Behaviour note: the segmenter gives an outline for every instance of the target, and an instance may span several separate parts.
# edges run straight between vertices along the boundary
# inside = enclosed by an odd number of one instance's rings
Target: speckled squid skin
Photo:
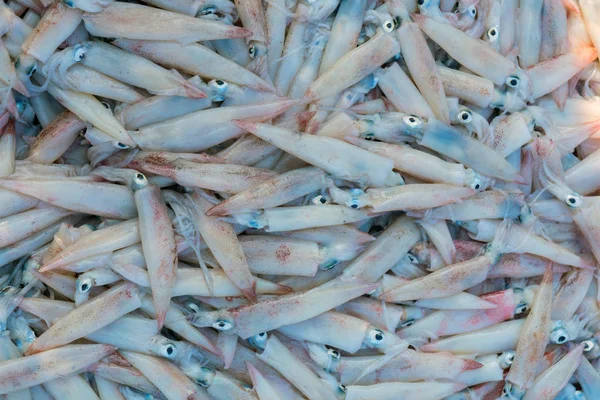
[[[170,301],[172,288],[176,277],[175,273],[177,265],[177,256],[173,226],[165,203],[161,196],[161,191],[157,186],[150,184],[146,186],[134,191],[134,196],[139,217],[139,229],[143,252],[146,263],[156,311],[156,319],[160,330],[163,325]]]
[[[17,390],[34,386],[57,378],[61,376],[66,376],[83,371],[91,367],[101,359],[114,352],[117,348],[107,345],[69,345],[34,355],[3,362],[0,368],[0,393],[5,394]]]
[[[150,40],[165,40],[177,41],[183,44],[188,44],[196,41],[246,37],[252,33],[247,29],[227,25],[223,23],[196,18],[142,5],[119,2],[114,2],[101,13],[85,13],[83,19],[87,30],[93,35],[103,37]]]
[[[137,287],[130,283],[122,283],[97,296],[74,310],[56,322],[29,347],[27,354],[32,355],[64,345],[102,328],[126,314],[140,307],[141,301]]]

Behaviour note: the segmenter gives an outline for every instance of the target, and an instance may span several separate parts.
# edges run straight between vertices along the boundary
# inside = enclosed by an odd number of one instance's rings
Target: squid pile
[[[4,0],[0,6],[0,400],[600,400],[600,0]]]

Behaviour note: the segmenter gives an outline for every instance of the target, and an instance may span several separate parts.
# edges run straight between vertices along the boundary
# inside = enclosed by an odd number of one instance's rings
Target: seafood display
[[[596,0],[4,0],[0,5],[0,400],[600,400],[600,7]]]

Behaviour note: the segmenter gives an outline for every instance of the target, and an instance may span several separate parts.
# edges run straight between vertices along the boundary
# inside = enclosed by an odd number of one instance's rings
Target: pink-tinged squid
[[[275,101],[266,103],[216,108],[198,111],[176,118],[145,127],[133,133],[132,137],[139,147],[146,150],[182,152],[189,152],[200,151],[240,136],[244,133],[244,129],[236,125],[233,121],[240,119],[249,119],[255,121],[265,121],[275,117],[294,105],[298,104],[297,100],[286,100],[280,99]],[[165,140],[166,136],[170,140]]]
[[[54,2],[46,11],[40,20],[24,42],[21,47],[23,52],[19,57],[20,64],[24,67],[28,64],[37,65],[36,59],[45,64],[50,57],[64,40],[73,33],[82,20],[82,11],[69,7],[62,2]],[[18,70],[22,68],[17,67]]]
[[[40,132],[35,142],[30,148],[27,160],[35,163],[46,164],[51,164],[62,156],[67,149],[71,146],[81,131],[86,127],[85,123],[72,113],[67,110],[59,115],[48,125]]]
[[[204,98],[208,95],[175,72],[167,70],[152,62],[140,56],[128,52],[106,43],[98,42],[86,42],[81,45],[85,55],[81,60],[82,64],[125,83],[142,88],[155,95],[174,95],[193,98]],[[120,68],[112,68],[117,62]]]
[[[419,144],[455,160],[483,175],[504,180],[509,182],[526,183],[525,179],[520,175],[518,170],[514,167],[496,151],[473,138],[464,135],[457,130],[436,120],[423,121],[417,117],[407,115],[401,121],[406,127],[407,134],[415,138]]]
[[[0,187],[33,197],[56,206],[74,211],[114,218],[128,219],[136,215],[135,207],[131,191],[126,187],[112,184],[74,179],[36,179],[22,180],[2,179],[0,183]]]
[[[457,354],[485,354],[500,353],[504,351],[515,349],[524,322],[523,318],[499,323],[490,327],[481,329],[473,332],[451,336],[446,338],[423,345],[418,349],[424,352],[439,352],[448,351]]]
[[[304,102],[310,102],[328,97],[337,94],[366,77],[387,61],[400,52],[400,45],[395,36],[395,25],[393,21],[385,21],[382,28],[379,28],[375,36],[365,43],[357,47],[343,56],[329,69],[318,77],[317,80],[310,85],[304,96]]]
[[[80,374],[67,377],[61,377],[44,383],[43,386],[47,393],[54,398],[83,398],[93,400],[100,400],[100,399],[87,381]]]
[[[480,298],[496,305],[496,308],[481,310],[441,310],[434,312],[415,322],[411,325],[400,330],[396,333],[402,338],[420,338],[423,334],[430,335],[434,339],[444,336],[459,334],[486,328],[513,318],[516,315],[522,314],[532,303],[536,287],[528,287],[524,289],[509,289],[484,295]]]
[[[489,180],[460,164],[445,161],[426,152],[409,147],[390,144],[383,142],[374,142],[346,136],[345,140],[353,144],[369,151],[387,158],[394,162],[394,169],[403,172],[427,182],[444,183],[449,185],[462,186],[466,186],[478,191],[486,188],[490,184]],[[418,165],[428,164],[428,169],[419,168]]]
[[[371,214],[362,210],[353,209],[346,206],[334,205],[319,205],[280,207],[266,209],[261,212],[233,214],[230,218],[233,222],[252,228],[263,229],[267,232],[273,232],[299,230],[313,228],[333,226],[355,222],[370,218]]]
[[[328,186],[330,182],[325,173],[320,169],[313,167],[307,167],[288,172],[274,177],[251,187],[230,197],[213,207],[208,211],[208,215],[215,216],[223,216],[243,212],[250,212],[260,209],[265,209],[280,206],[310,193],[315,192]]]
[[[449,265],[421,278],[415,279],[396,289],[384,293],[379,297],[385,301],[398,302],[428,298],[436,298],[450,296],[459,293],[484,281],[491,267],[498,262],[501,256],[507,249],[507,239],[510,235],[510,226],[500,226],[493,241],[486,247],[481,255],[469,260]]]
[[[558,88],[594,61],[597,57],[597,52],[592,46],[587,48],[581,48],[555,57],[541,62],[532,66],[527,69],[527,73],[530,79],[532,87],[532,98],[536,99],[545,95]]]
[[[426,35],[436,42],[451,56],[467,68],[479,75],[492,80],[498,86],[506,85],[516,90],[523,99],[530,99],[532,90],[531,83],[526,72],[520,69],[516,64],[499,54],[491,47],[487,43],[474,38],[446,23],[439,22],[431,18],[415,14],[413,18],[419,25]]]
[[[357,318],[334,311],[329,311],[310,319],[294,324],[281,327],[278,331],[291,338],[300,341],[304,341],[331,346],[349,353],[354,353],[362,348],[373,349],[383,353],[396,352],[406,349],[408,344],[393,333],[375,327],[367,322]]]
[[[404,20],[395,35],[398,39],[403,57],[415,83],[420,92],[427,101],[437,119],[445,123],[450,123],[449,112],[442,80],[437,66],[435,60],[428,47],[425,38],[418,25],[412,21]]]
[[[206,391],[193,382],[178,368],[166,360],[155,357],[127,351],[120,351],[121,355],[135,367],[141,371],[150,381],[154,383],[161,392],[170,400],[188,399],[189,400],[209,400],[210,398]]]
[[[47,351],[43,353],[2,362],[0,366],[0,393],[5,394],[44,383],[63,376],[67,376],[87,370],[103,358],[114,352],[117,348],[107,345],[70,345]]]
[[[431,107],[411,80],[398,63],[394,62],[389,66],[380,68],[374,72],[374,76],[378,79],[378,86],[385,95],[387,100],[400,112],[416,115],[427,118],[434,118],[435,116]]]
[[[518,111],[524,108],[526,104],[525,101],[510,91],[502,92],[494,87],[494,82],[489,79],[459,70],[454,70],[443,66],[439,66],[440,76],[442,80],[445,92],[447,96],[453,96],[477,106],[486,108],[487,107],[503,109],[512,112]],[[416,116],[421,114],[414,113]]]
[[[522,194],[518,193],[508,193],[497,190],[488,190],[476,194],[470,197],[462,199],[461,202],[440,207],[418,213],[412,213],[409,215],[420,216],[435,219],[443,219],[453,221],[463,221],[485,219],[499,219],[503,218],[514,219],[520,216],[524,201]]]
[[[552,265],[550,262],[541,283],[535,295],[531,309],[521,328],[513,362],[507,375],[505,389],[506,393],[521,398],[533,385],[537,375],[536,366],[543,357],[545,350],[550,338],[550,333],[552,293]]]
[[[188,44],[198,41],[246,37],[253,33],[247,29],[227,25],[223,23],[184,15],[141,5],[122,2],[115,2],[99,13],[84,13],[83,18],[86,28],[91,35],[102,37],[151,40],[176,41],[182,44]]]
[[[357,181],[377,187],[392,185],[399,179],[392,172],[393,164],[391,160],[369,152],[336,139],[306,134],[301,134],[264,124],[241,121],[234,122],[241,128],[251,133],[289,153],[325,170],[337,178]]]
[[[256,400],[256,396],[251,392],[251,388],[245,382],[241,381],[225,372],[220,371],[207,366],[203,366],[199,363],[191,363],[191,365],[183,365],[181,370],[200,387],[205,389],[210,399],[219,400],[239,399],[240,400]],[[237,339],[235,335],[226,335]]]
[[[253,387],[259,399],[260,400],[277,400],[280,398],[277,390],[274,386],[270,379],[261,373],[258,369],[248,362],[246,365],[249,372],[251,376]]]
[[[570,352],[538,376],[531,387],[524,396],[522,400],[548,400],[555,399],[557,394],[568,384],[570,378],[575,372],[583,358],[582,354],[584,350],[585,344],[583,343],[570,350]]]
[[[374,372],[366,374],[362,373],[372,365],[379,362],[383,356],[342,356],[339,351],[320,345],[310,344],[308,349],[310,357],[327,372],[339,374],[341,384],[347,385],[352,384],[360,384],[364,385],[385,382],[392,382],[397,381],[408,382],[426,380],[456,380],[462,373],[480,368],[482,364],[473,360],[453,355],[449,352],[431,353],[425,353],[407,349],[382,365]]]
[[[130,365],[119,355],[117,356],[113,355],[106,358],[91,368],[91,370],[95,375],[114,382],[134,388],[144,393],[147,393],[158,398],[163,397],[163,393],[138,370]]]
[[[90,334],[105,327],[118,319],[122,316],[140,307],[141,299],[136,286],[130,283],[125,283],[116,286],[101,294],[77,308],[58,320],[33,343],[27,351],[28,355],[34,354],[58,347]]]
[[[175,235],[167,207],[162,198],[160,189],[156,186],[149,183],[145,176],[140,173],[134,173],[132,180],[131,187],[134,192],[134,197],[139,217],[139,232],[149,277],[159,330],[163,326],[166,314],[169,307],[171,292],[175,280],[177,264],[177,255],[175,245]]]
[[[329,40],[323,54],[323,58],[319,67],[318,76],[322,75],[335,65],[335,63],[347,53],[352,50],[357,46],[358,40],[364,20],[367,3],[365,0],[353,0],[351,1],[342,1],[331,26],[331,32]],[[315,133],[318,129],[320,124],[323,123],[329,114],[329,111],[323,108],[334,106],[338,100],[339,94],[321,99],[315,104],[316,108],[315,113],[307,124],[306,133]]]
[[[281,342],[276,336],[270,335],[266,342],[265,348],[257,357],[278,371],[287,379],[310,400],[337,400],[334,389],[329,383],[323,380],[304,363],[299,359],[285,346]]]
[[[204,78],[225,80],[238,85],[262,91],[274,92],[273,86],[255,74],[225,57],[221,56],[205,46],[195,43],[183,46],[175,42],[164,41],[138,40],[118,39],[111,43],[123,49],[153,61],[167,68],[173,68],[192,75],[198,75]]]
[[[342,277],[349,280],[355,279],[359,281],[368,282],[377,282],[382,276],[402,259],[408,252],[420,239],[420,233],[414,219],[407,217],[400,217],[395,221],[350,264],[344,270]]]
[[[345,282],[338,279],[306,291],[264,300],[252,304],[239,306],[231,309],[205,312],[196,312],[190,316],[190,321],[193,325],[201,327],[211,326],[218,330],[236,333],[244,339],[248,338],[257,334],[309,319],[338,306],[349,300],[358,297],[375,289],[379,285],[375,284],[358,283],[355,281]]]
[[[344,204],[349,207],[354,208],[359,208],[368,207],[371,211],[376,213],[399,210],[410,211],[428,209],[458,202],[475,194],[475,190],[470,188],[444,184],[422,184],[416,183],[414,184],[397,186],[382,188],[376,188],[368,189],[366,193],[359,189],[357,190],[346,192],[333,186],[329,188],[333,201],[339,204]]]
[[[514,253],[526,253],[543,257],[558,263],[581,268],[595,268],[590,263],[568,249],[537,235],[530,230],[518,224],[513,224],[509,235],[506,242],[507,252]],[[492,240],[501,222],[497,220],[480,220],[478,221],[468,221],[463,223],[464,227],[471,232],[471,236],[474,240],[488,242]]]
[[[140,233],[137,219],[133,219],[128,221],[112,225],[102,229],[97,230],[89,234],[84,236],[58,253],[41,268],[41,272],[43,272],[64,267],[77,261],[90,257],[107,253],[133,245],[140,241]]]
[[[0,247],[4,247],[26,238],[50,226],[68,216],[74,213],[71,211],[56,207],[50,206],[42,206],[37,208],[12,215],[4,218],[0,218]]]
[[[81,119],[82,121],[87,122],[109,135],[119,142],[129,146],[136,146],[124,128],[108,109],[93,96],[88,94],[60,88],[52,83],[48,83],[47,91],[63,106]]]
[[[186,187],[196,187],[231,194],[237,194],[249,190],[258,185],[273,180],[277,175],[273,172],[269,170],[258,168],[228,164],[203,164],[185,160],[178,158],[170,159],[166,158],[154,163],[150,160],[144,164],[143,169],[148,172],[159,175],[169,177],[179,184]]]
[[[207,198],[204,192],[195,189],[184,200],[184,207],[188,208],[195,228],[202,237],[220,265],[231,280],[249,300],[256,300],[256,281],[251,273],[245,256],[236,234],[231,224],[216,217],[206,215],[206,212],[214,205]],[[171,203],[169,199],[166,200]]]

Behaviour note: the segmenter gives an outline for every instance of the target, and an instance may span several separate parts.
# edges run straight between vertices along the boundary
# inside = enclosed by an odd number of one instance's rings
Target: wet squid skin
[[[403,399],[456,400],[478,399],[577,400],[597,398],[600,390],[600,296],[597,265],[600,260],[599,85],[600,3],[592,0],[217,0],[144,0],[138,4],[111,0],[18,0],[0,4],[0,394],[8,399],[331,400]]]

